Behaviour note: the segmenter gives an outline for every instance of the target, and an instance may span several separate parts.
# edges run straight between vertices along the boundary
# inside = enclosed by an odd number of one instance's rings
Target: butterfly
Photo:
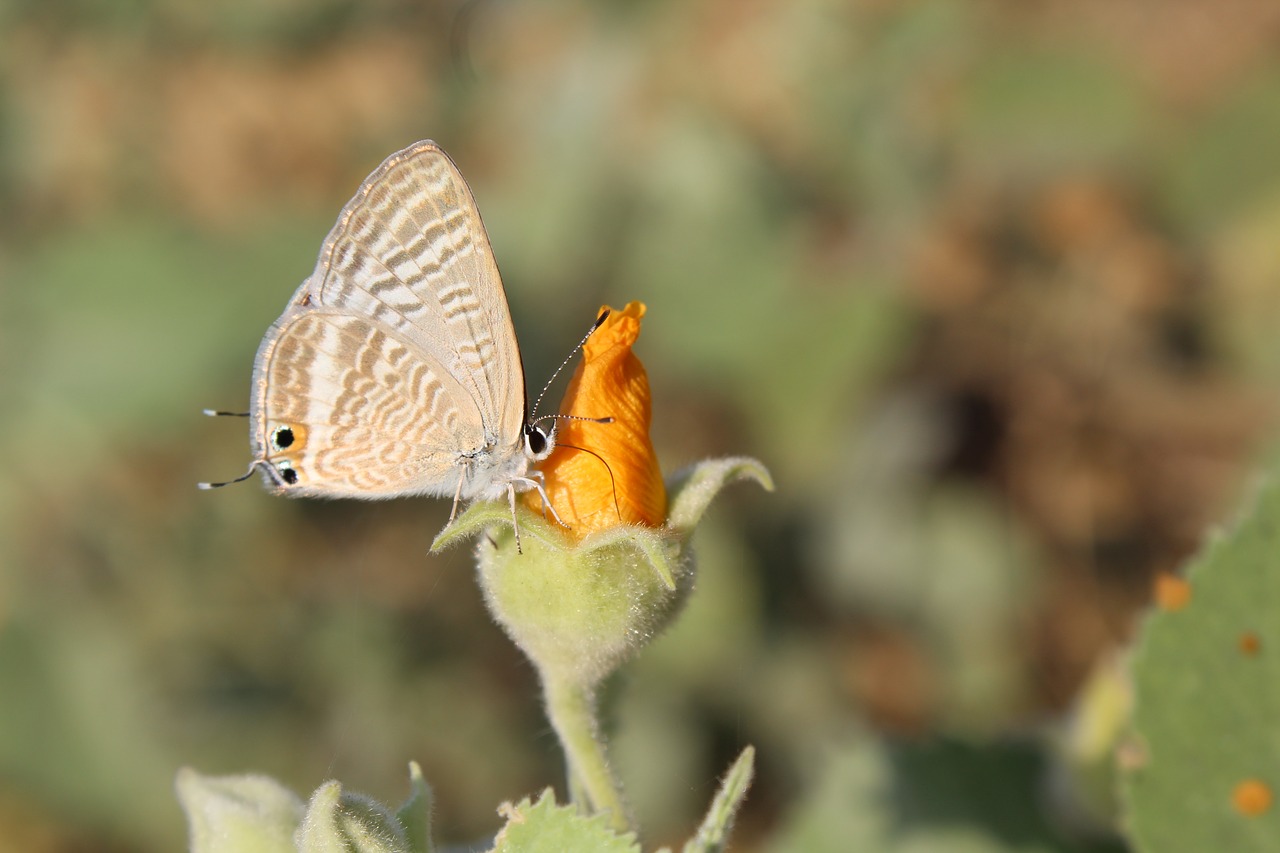
[[[555,428],[530,419],[521,357],[498,268],[472,193],[452,160],[432,141],[420,141],[388,157],[363,183],[342,211],[324,243],[312,275],[303,282],[261,342],[254,365],[249,416],[253,460],[240,482],[259,469],[269,489],[282,495],[378,499],[421,494],[453,498],[452,522],[462,500],[509,498],[514,518],[516,492],[537,489],[550,506],[533,465],[547,458],[555,444]],[[227,483],[200,483],[203,489]]]

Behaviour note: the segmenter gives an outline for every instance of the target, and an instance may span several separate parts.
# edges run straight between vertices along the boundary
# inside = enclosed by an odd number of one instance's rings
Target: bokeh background
[[[645,300],[650,309],[639,348],[655,390],[655,440],[667,471],[707,456],[753,454],[773,470],[777,493],[741,486],[721,499],[698,534],[701,580],[688,612],[619,682],[610,697],[615,754],[650,847],[688,835],[729,760],[748,742],[759,748],[759,775],[736,834],[736,850],[1123,850],[1106,787],[1111,732],[1124,704],[1112,674],[1159,573],[1175,570],[1245,490],[1274,425],[1280,334],[1280,5],[1241,0],[531,2],[73,0],[54,4],[4,0],[0,19],[0,851],[173,851],[186,843],[172,782],[176,769],[269,773],[304,794],[329,777],[393,803],[406,793],[406,762],[417,759],[436,789],[438,837],[463,845],[495,831],[496,804],[562,781],[531,669],[484,613],[466,553],[426,554],[448,502],[295,502],[271,498],[253,482],[210,494],[193,484],[238,475],[249,458],[243,420],[201,418],[202,407],[244,409],[256,343],[304,276],[341,205],[384,155],[424,136],[441,141],[473,185],[503,271],[531,385],[540,385],[605,303]],[[1119,696],[1084,714],[1081,696]]]

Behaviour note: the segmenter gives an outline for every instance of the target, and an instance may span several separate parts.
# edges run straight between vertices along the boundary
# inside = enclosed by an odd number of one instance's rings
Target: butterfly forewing
[[[517,438],[524,418],[524,383],[516,341],[493,253],[470,190],[450,159],[434,143],[424,142],[392,156],[368,178],[340,216],[323,249],[308,291],[315,303],[367,316],[398,330],[434,358],[471,391],[482,412],[486,429],[496,436]]]

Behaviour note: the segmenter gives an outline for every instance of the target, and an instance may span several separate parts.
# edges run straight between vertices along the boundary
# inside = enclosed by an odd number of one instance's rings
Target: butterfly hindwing
[[[456,465],[459,454],[483,435],[479,413],[465,388],[410,344],[363,318],[310,310],[284,319],[264,343],[260,374],[256,379],[255,455],[266,461],[273,484],[292,493],[340,497],[387,497],[406,494],[453,495],[460,475]]]

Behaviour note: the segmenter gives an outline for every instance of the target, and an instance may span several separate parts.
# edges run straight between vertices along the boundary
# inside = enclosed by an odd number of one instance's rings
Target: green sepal
[[[657,529],[636,525],[620,525],[588,535],[579,542],[573,540],[565,528],[518,504],[514,516],[508,504],[495,501],[475,502],[435,537],[430,550],[438,552],[482,532],[519,525],[521,541],[532,540],[551,550],[564,553],[607,549],[628,541],[647,557],[653,570],[668,589],[676,590],[678,562],[683,543],[672,543],[671,534],[686,540],[713,500],[724,487],[736,481],[753,480],[770,492],[774,489],[772,477],[761,463],[749,457],[732,457],[697,463],[673,475],[667,482],[669,511],[665,524]]]
[[[746,795],[754,775],[754,748],[749,746],[744,749],[723,780],[697,833],[684,845],[682,853],[718,853],[725,848],[734,818]]]
[[[420,766],[415,762],[410,762],[410,795],[396,811],[395,816],[402,828],[410,849],[416,853],[430,853],[433,849],[431,838],[431,817],[433,805],[433,794],[422,773]]]
[[[175,784],[179,800],[188,820],[191,853],[294,853],[293,835],[303,817],[304,805],[298,796],[269,777],[259,775],[205,776],[189,768],[178,771]]]
[[[674,559],[675,544],[662,528],[655,529],[637,525],[620,525],[591,534],[576,543],[569,535],[569,531],[533,512],[522,505],[517,505],[515,518],[520,528],[522,548],[530,542],[547,550],[562,554],[590,552],[614,547],[620,543],[627,544],[641,552],[648,559],[652,569],[667,588],[673,591],[676,587]],[[498,502],[479,502],[471,505],[451,524],[438,534],[431,547],[434,553],[456,544],[478,533],[487,531],[495,538],[500,529],[504,537],[509,530],[514,541],[513,515],[509,506]]]
[[[338,781],[330,781],[320,786],[313,795],[304,818],[295,835],[295,845],[298,853],[413,853],[403,828],[393,814],[384,806],[365,796],[344,791]]]
[[[703,461],[678,472],[667,481],[669,511],[666,526],[686,536],[690,534],[718,493],[730,483],[743,480],[753,480],[769,492],[774,490],[773,480],[766,468],[757,460],[747,457],[732,457],[728,458]]]
[[[497,501],[477,501],[472,503],[452,522],[437,534],[430,548],[433,553],[440,552],[492,527],[511,527],[513,519],[512,512],[508,504]],[[521,504],[517,504],[517,516],[519,520],[522,542],[531,538],[550,548],[568,548],[572,545],[557,526],[529,510]]]

